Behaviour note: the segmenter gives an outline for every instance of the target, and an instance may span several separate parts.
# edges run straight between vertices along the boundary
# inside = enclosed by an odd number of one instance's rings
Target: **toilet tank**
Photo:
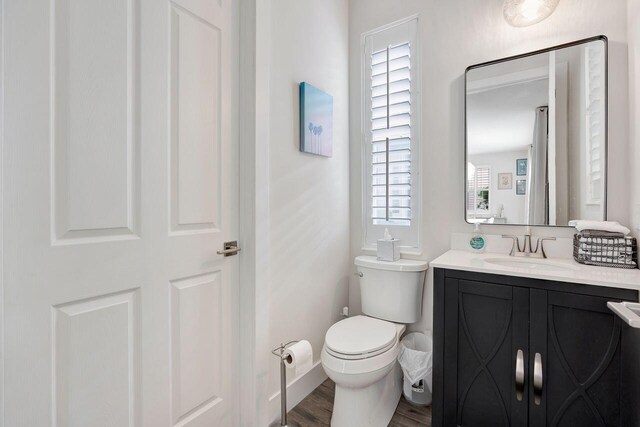
[[[418,322],[421,318],[424,282],[428,263],[424,261],[402,259],[395,262],[378,261],[375,256],[359,256],[355,258],[360,284],[362,312],[366,315],[394,322],[407,324]]]

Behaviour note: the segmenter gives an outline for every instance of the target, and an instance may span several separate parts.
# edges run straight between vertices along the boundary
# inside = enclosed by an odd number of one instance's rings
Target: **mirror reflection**
[[[575,219],[606,220],[606,38],[600,37],[555,49],[468,68],[466,75],[466,114],[467,128],[466,141],[466,218],[469,223],[479,223],[567,226],[569,221]]]

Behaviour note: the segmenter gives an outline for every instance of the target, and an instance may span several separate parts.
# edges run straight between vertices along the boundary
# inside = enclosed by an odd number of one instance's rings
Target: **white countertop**
[[[466,271],[548,280],[635,290],[640,291],[640,270],[590,266],[580,264],[572,259],[557,258],[545,260],[537,259],[532,262],[547,263],[557,266],[565,266],[567,270],[550,271],[498,265],[487,261],[491,259],[502,259],[527,261],[527,258],[518,258],[499,253],[486,253],[478,254],[461,250],[450,250],[430,263],[431,268],[441,268]]]

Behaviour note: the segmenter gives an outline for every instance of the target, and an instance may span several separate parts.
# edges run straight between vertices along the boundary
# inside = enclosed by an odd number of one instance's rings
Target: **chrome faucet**
[[[524,236],[524,244],[521,249],[519,237],[511,235],[502,235],[502,238],[508,238],[513,240],[512,248],[509,255],[517,257],[547,258],[544,248],[544,241],[550,240],[555,241],[556,237],[548,237],[538,238],[536,244],[534,251],[532,248],[530,227],[527,227]]]

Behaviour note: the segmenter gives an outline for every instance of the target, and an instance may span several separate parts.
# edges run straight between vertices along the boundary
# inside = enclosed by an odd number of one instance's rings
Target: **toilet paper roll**
[[[295,377],[299,376],[307,372],[312,368],[313,362],[313,352],[311,344],[306,340],[302,340],[287,348],[284,352],[283,355],[285,361],[285,365],[295,369]]]

